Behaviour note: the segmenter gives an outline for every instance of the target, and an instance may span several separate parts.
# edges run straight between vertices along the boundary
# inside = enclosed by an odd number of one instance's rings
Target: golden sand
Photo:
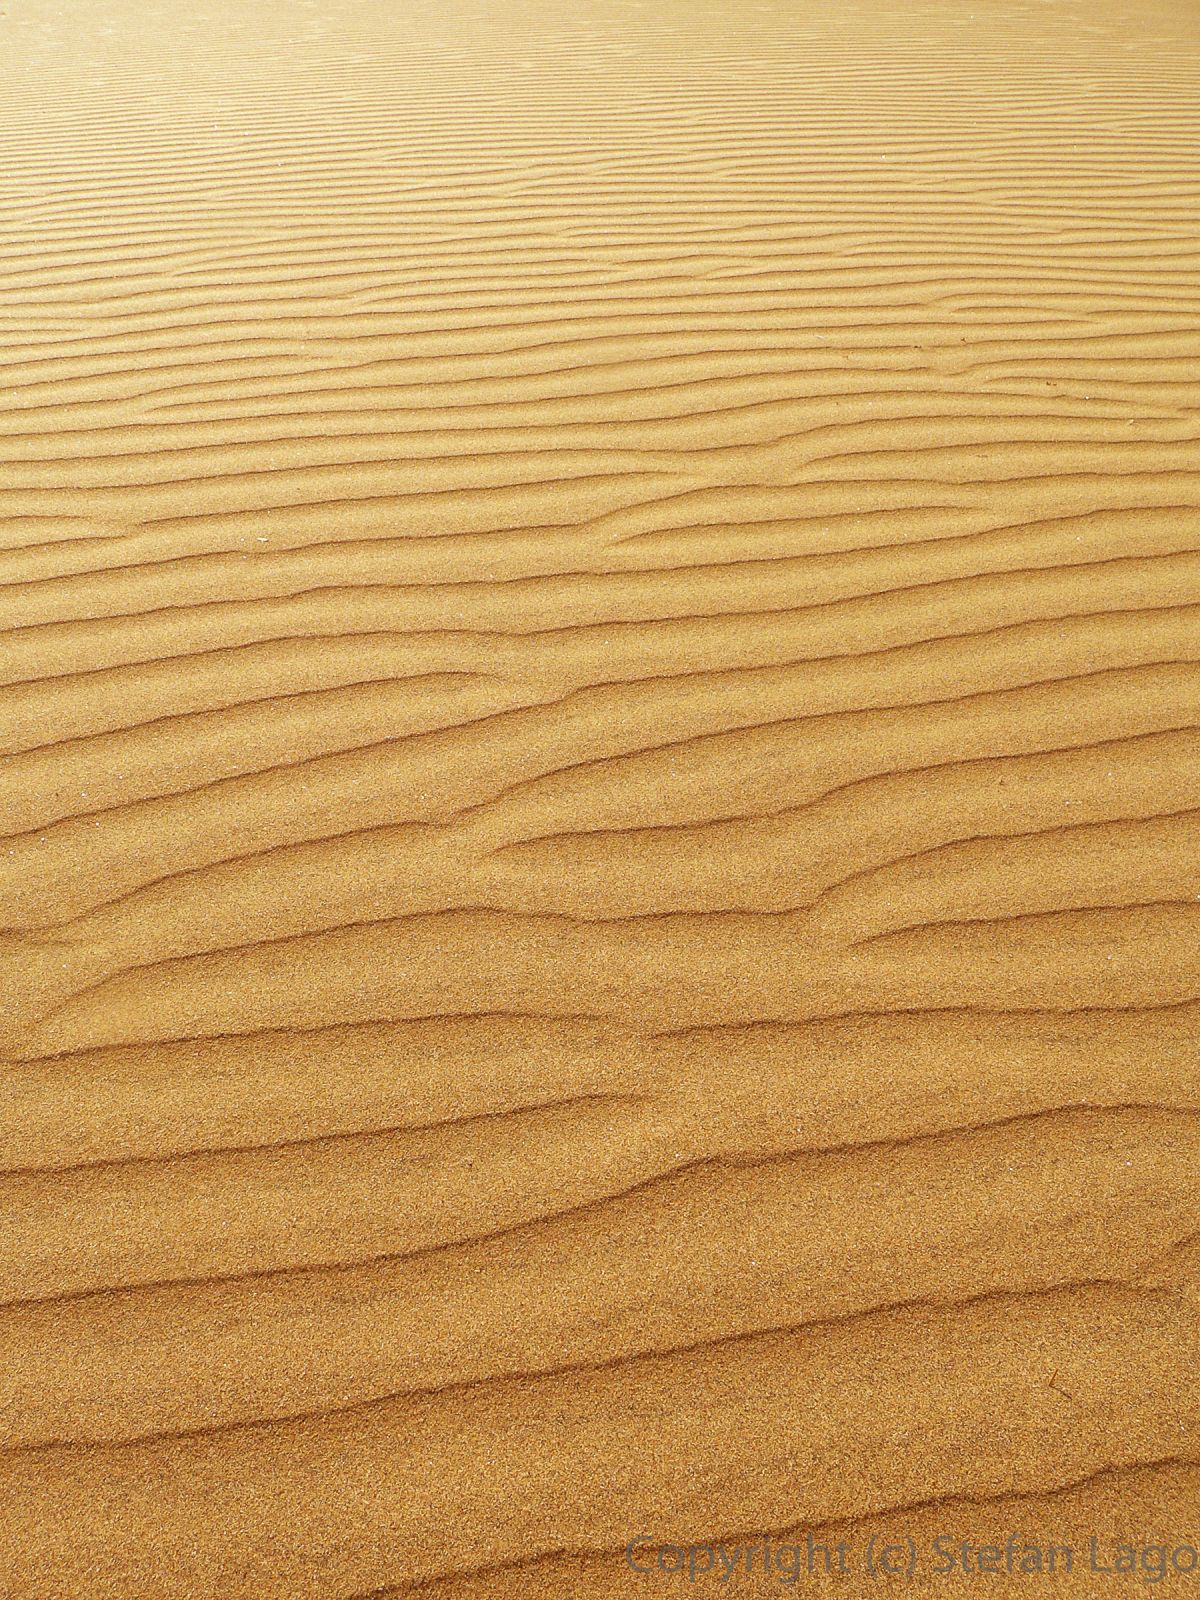
[[[669,1600],[678,1594],[1099,1597],[1151,1591],[1200,1595],[1180,1550],[1200,1543],[1200,12],[1187,0],[451,0],[435,7],[367,0],[6,0],[0,23],[0,1594],[8,1600]]]

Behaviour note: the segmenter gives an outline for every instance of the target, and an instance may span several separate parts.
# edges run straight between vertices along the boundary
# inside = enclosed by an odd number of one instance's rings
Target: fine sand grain
[[[4,1600],[589,1600],[789,1592],[782,1548],[847,1547],[847,1573],[799,1572],[793,1592],[842,1597],[1200,1595],[1180,1548],[1200,1546],[1200,148],[1200,14],[1191,0],[404,0],[3,0],[0,41],[0,1592]],[[969,1550],[1013,1537],[1072,1570],[971,1571]],[[679,1575],[671,1545],[741,1549],[734,1579],[701,1548]],[[894,1545],[913,1570],[872,1576],[867,1555]],[[1138,1551],[1133,1575],[1102,1571],[1119,1540]],[[1150,1592],[1157,1546],[1176,1559]]]

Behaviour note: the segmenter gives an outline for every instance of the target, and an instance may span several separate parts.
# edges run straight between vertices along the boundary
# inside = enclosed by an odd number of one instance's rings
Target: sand
[[[1186,0],[766,0],[449,0],[442,6],[318,0],[4,0],[0,38],[0,1586],[4,1600],[610,1600],[715,1593],[887,1596],[1200,1594],[1183,1551],[1200,1543],[1200,14]]]

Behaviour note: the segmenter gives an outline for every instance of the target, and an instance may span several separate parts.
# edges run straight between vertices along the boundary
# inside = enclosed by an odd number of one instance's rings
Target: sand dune
[[[0,13],[0,1481],[0,1595],[11,1600],[590,1600],[661,1593],[1048,1594],[1194,1593],[1200,1579],[1145,1553],[1200,1546],[1200,79],[1197,16],[1177,0],[735,6],[727,0],[454,0],[446,7],[29,2]],[[1013,1537],[1067,1569],[975,1570],[961,1553]],[[841,1546],[851,1567],[790,1572],[780,1550]],[[912,1570],[868,1572],[867,1553],[892,1545]],[[1132,1575],[1106,1569],[1121,1539],[1140,1551]]]

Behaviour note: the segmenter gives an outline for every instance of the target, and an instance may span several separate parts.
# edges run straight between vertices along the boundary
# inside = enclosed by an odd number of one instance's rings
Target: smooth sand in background
[[[8,0],[0,20],[0,724],[0,1593],[8,1600],[339,1600],[424,1593],[430,1600],[585,1600],[719,1591],[628,1570],[625,1541],[817,1537],[863,1550],[872,1536],[1200,1542],[1200,388],[1200,24],[1193,4],[539,0],[517,5]],[[1023,1596],[1142,1592],[1097,1576],[870,1579],[861,1572],[796,1593]]]

